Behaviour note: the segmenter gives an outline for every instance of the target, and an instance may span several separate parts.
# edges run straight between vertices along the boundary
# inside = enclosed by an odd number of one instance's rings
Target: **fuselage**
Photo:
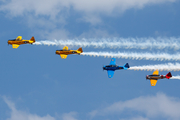
[[[103,69],[104,70],[111,70],[116,71],[114,70],[125,69],[121,66],[115,65],[106,65],[108,66],[104,66]]]
[[[148,75],[147,74],[146,79],[151,79],[155,80],[167,78],[166,77],[165,75]]]
[[[70,54],[79,54],[79,56],[81,52],[76,50],[56,50],[56,54],[60,55],[61,54],[69,55]]]
[[[20,40],[15,39],[11,40],[8,40],[8,44],[12,44],[10,45],[15,44],[19,44],[17,45],[26,44],[30,44],[34,43],[34,41],[28,40]]]

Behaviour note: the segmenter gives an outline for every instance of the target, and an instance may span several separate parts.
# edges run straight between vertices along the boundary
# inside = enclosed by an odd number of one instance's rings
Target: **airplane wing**
[[[110,70],[106,71],[108,72],[108,77],[111,78],[113,77],[114,73],[114,71]]]
[[[151,79],[150,78],[151,86],[155,86],[157,82],[157,80]]]
[[[22,36],[18,36],[16,39],[22,40]]]
[[[12,44],[12,48],[16,49],[17,48],[20,46],[17,44]]]
[[[159,71],[157,70],[153,72],[153,75],[159,75]]]
[[[68,47],[66,46],[62,49],[64,50],[68,50]]]
[[[110,64],[108,65],[116,65],[116,59],[114,58],[112,58]]]
[[[62,59],[66,59],[67,57],[67,55],[61,54],[60,55]]]

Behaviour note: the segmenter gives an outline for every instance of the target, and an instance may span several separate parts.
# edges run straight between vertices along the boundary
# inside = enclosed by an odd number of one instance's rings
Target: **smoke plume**
[[[116,58],[134,59],[139,60],[143,60],[141,59],[148,60],[160,60],[158,61],[168,60],[179,61],[180,59],[180,54],[174,54],[160,53],[154,54],[156,53],[143,53],[127,52],[116,52],[118,53],[110,52],[84,52],[80,54],[83,55],[92,56],[97,57],[95,56],[100,57],[98,56],[113,58],[113,57]]]
[[[48,45],[65,46],[73,46],[86,47],[103,48],[111,48],[116,49],[120,48],[131,49],[170,49],[179,50],[180,48],[179,43],[180,45],[180,38],[171,37],[169,38],[164,38],[158,37],[160,38],[115,38],[107,39],[109,38],[99,39],[84,39],[80,40],[76,39],[68,40],[59,40],[49,41],[51,40],[43,41],[38,41],[33,44],[38,45]]]

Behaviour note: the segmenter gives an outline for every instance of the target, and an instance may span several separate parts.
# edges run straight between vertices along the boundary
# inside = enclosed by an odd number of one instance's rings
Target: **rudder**
[[[129,65],[128,63],[127,63],[122,67],[126,70],[131,67]]]
[[[80,53],[84,52],[83,51],[81,47],[77,50],[82,52]]]
[[[166,76],[167,79],[171,78],[172,76],[170,71]]]
[[[34,42],[35,42],[35,39],[33,35],[32,38],[30,40]]]

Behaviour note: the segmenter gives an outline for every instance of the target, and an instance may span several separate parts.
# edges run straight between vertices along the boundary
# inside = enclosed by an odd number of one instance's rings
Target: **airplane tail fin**
[[[83,52],[82,48],[80,48],[77,50],[82,52],[81,53]]]
[[[171,78],[172,76],[170,71],[166,76],[167,79]]]
[[[35,40],[34,35],[30,40],[34,42],[35,42]]]
[[[129,65],[128,63],[127,63],[122,67],[126,70],[131,67]]]

